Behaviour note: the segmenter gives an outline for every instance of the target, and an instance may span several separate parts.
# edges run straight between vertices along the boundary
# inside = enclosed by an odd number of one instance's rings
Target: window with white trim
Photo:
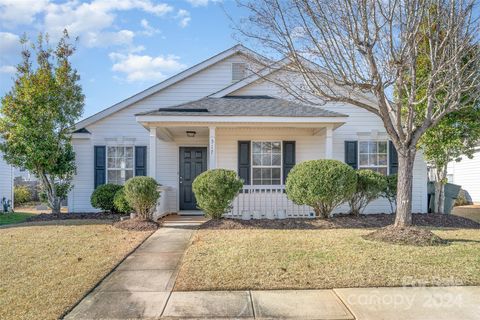
[[[358,155],[359,163],[359,169],[368,169],[387,175],[388,173],[388,141],[383,141],[370,140],[366,141],[359,141]]]
[[[107,146],[107,183],[111,183],[115,184],[122,185],[129,179],[133,177],[134,171],[134,146]]]
[[[252,164],[251,168],[252,172],[252,185],[280,185],[282,180],[282,141],[254,141],[252,144]]]

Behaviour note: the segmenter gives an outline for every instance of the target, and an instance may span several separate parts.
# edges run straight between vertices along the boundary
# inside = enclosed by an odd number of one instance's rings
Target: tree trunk
[[[398,172],[396,214],[395,222],[394,226],[400,228],[410,226],[412,225],[412,196],[413,174],[413,168],[416,151],[413,147],[412,149],[399,150],[398,155]]]
[[[43,173],[39,175],[43,189],[46,194],[47,200],[52,212],[50,213],[55,214],[59,214],[61,211],[61,198],[60,200],[56,193],[56,188],[54,179],[49,179],[49,177],[45,174]]]
[[[445,188],[447,171],[447,167],[446,165],[444,166],[438,166],[435,168],[436,172],[435,177],[436,181],[435,182],[435,195],[434,202],[435,200],[434,211],[435,213],[439,213],[441,214],[445,213],[444,203],[445,199]]]

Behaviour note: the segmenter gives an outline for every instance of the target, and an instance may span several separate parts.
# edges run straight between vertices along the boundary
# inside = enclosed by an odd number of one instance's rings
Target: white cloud
[[[125,75],[125,80],[129,82],[142,81],[159,81],[165,79],[168,75],[185,68],[185,65],[179,62],[180,57],[173,55],[169,55],[165,56],[161,55],[154,57],[147,55],[123,54],[115,52],[111,52],[109,56],[114,63],[112,67],[113,71],[121,73]]]
[[[40,30],[48,32],[53,40],[58,39],[66,27],[72,36],[79,36],[82,43],[88,46],[130,45],[135,35],[131,30],[115,30],[116,13],[123,11],[138,10],[158,16],[162,16],[175,10],[171,5],[150,0],[94,0],[90,2],[82,2],[78,0],[71,0],[61,3],[50,0],[0,0],[0,23],[20,25],[25,24],[36,24]],[[148,32],[154,32],[154,28]]]
[[[208,6],[208,5],[210,2],[213,3],[222,2],[222,0],[187,0],[193,7]]]
[[[14,74],[16,72],[16,68],[14,66],[8,65],[2,65],[4,66],[0,66],[0,73]]]
[[[187,26],[191,20],[190,12],[186,10],[182,9],[179,9],[177,13],[176,18],[179,19],[179,25],[183,28]]]
[[[116,32],[89,32],[83,36],[83,43],[88,47],[106,47],[112,45],[121,45],[132,46],[133,39],[135,35],[133,31],[127,30],[123,30]]]
[[[141,26],[143,27],[143,31],[141,31],[141,34],[148,36],[151,36],[155,34],[160,33],[160,30],[153,27],[149,24],[148,20],[144,19],[142,19],[141,22]]]
[[[18,25],[27,24],[31,24],[35,20],[35,16],[39,13],[43,11],[49,0],[34,0],[30,1],[26,0],[0,0],[0,20],[1,25],[7,28],[13,28]]]

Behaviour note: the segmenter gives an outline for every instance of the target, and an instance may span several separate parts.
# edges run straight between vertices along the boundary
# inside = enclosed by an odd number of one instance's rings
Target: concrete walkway
[[[123,262],[67,315],[64,319],[192,319],[196,318],[211,319],[348,319],[394,319],[446,320],[455,319],[469,320],[480,319],[480,287],[385,288],[364,288],[321,290],[295,290],[172,292],[181,259],[195,229],[202,221],[198,218],[181,217],[167,219],[163,227],[157,231]]]
[[[193,233],[202,220],[197,217],[167,218],[162,227],[153,234],[138,248],[129,256],[87,296],[67,315],[64,319],[130,319],[157,318],[161,316],[174,284],[178,270],[178,266]]]

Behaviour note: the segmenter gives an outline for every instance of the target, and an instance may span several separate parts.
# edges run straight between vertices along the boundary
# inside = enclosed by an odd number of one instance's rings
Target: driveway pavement
[[[323,290],[210,291],[182,292],[172,292],[181,259],[199,222],[196,218],[181,218],[168,221],[123,262],[67,315],[65,319],[238,319],[362,319],[406,319],[437,320],[458,319],[467,320],[480,319],[480,287],[385,288],[362,288]]]

